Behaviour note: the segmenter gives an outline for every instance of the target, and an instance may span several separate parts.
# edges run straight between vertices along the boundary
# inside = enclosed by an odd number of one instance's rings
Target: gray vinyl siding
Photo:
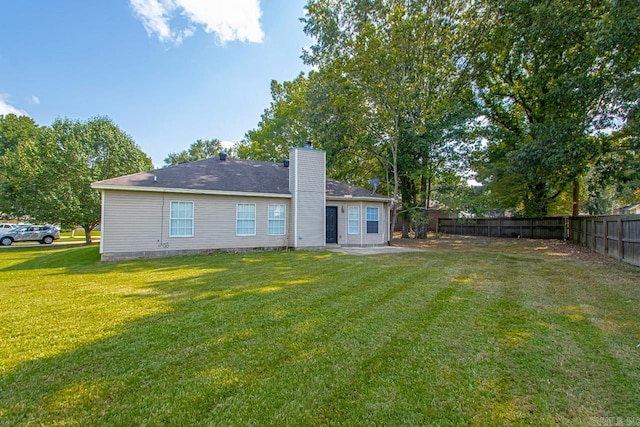
[[[295,242],[293,246],[302,248],[325,247],[325,197],[326,192],[325,161],[325,152],[308,149],[295,149],[291,152],[293,168],[291,171],[290,188],[293,194],[293,225],[294,229],[291,235]]]
[[[192,251],[214,249],[280,248],[289,246],[288,236],[268,236],[268,204],[283,204],[290,211],[290,198],[270,198],[167,193],[158,193],[134,191],[120,191],[106,190],[102,223],[102,254],[132,253],[166,251]],[[172,201],[194,202],[194,237],[169,237],[170,217],[170,205]],[[256,236],[236,236],[236,207],[238,203],[256,204]]]
[[[382,202],[360,201],[346,202],[327,200],[327,206],[338,206],[338,244],[346,246],[367,246],[382,245],[387,244],[389,225],[387,204]],[[378,234],[368,234],[366,220],[366,207],[373,207],[378,208],[379,215]],[[348,234],[348,207],[357,207],[359,211],[359,234]]]

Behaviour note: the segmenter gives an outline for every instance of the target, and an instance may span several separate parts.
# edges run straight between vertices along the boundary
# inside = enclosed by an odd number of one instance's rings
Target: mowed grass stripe
[[[0,424],[163,425],[317,425],[470,425],[586,424],[601,416],[639,416],[638,310],[640,272],[615,265],[592,265],[590,275],[581,261],[560,257],[522,242],[517,246],[501,244],[374,257],[355,257],[323,252],[230,254],[99,264],[96,248],[0,251],[0,283],[13,282],[0,288]]]

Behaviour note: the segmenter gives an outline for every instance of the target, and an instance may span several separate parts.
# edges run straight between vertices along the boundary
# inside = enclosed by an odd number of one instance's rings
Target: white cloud
[[[262,42],[264,35],[260,23],[261,12],[259,0],[130,0],[131,6],[136,16],[143,24],[149,36],[156,35],[160,41],[179,44],[185,39],[193,35],[197,27],[201,27],[205,32],[214,34],[222,45],[232,41],[254,42],[258,43]]]
[[[229,149],[233,147],[236,143],[231,141],[230,141],[225,140],[221,141],[221,146],[225,149]]]
[[[38,105],[40,104],[40,100],[37,96],[33,95],[29,100],[30,104],[34,105]]]
[[[28,113],[15,107],[8,103],[9,94],[0,94],[0,115],[14,114],[19,116],[23,115],[28,117]]]

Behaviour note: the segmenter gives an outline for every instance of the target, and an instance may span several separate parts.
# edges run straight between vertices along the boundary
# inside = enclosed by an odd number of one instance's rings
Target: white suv
[[[0,232],[10,231],[17,227],[15,224],[5,223],[0,223]]]
[[[43,244],[51,244],[55,240],[59,239],[60,237],[59,231],[53,226],[47,225],[23,225],[25,226],[20,226],[13,230],[0,232],[0,245],[5,246],[10,246],[13,242],[26,241],[37,241]]]

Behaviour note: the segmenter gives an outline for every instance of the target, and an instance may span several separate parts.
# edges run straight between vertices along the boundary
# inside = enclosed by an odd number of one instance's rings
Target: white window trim
[[[366,234],[380,234],[380,211],[379,207],[374,207],[370,206],[366,208],[365,213],[365,218]],[[377,222],[378,226],[377,227],[377,231],[374,233],[370,233],[369,230],[368,223],[371,222]],[[369,220],[368,215],[368,210],[371,209],[375,209],[377,213],[376,215],[377,219],[375,220]]]
[[[347,216],[347,230],[349,235],[356,235],[360,234],[360,208],[357,206],[350,206],[348,207]],[[351,210],[354,210],[357,214],[356,218],[352,220],[350,217]],[[351,232],[351,226],[350,226],[352,221],[355,221],[356,229],[356,231]]]
[[[287,230],[286,217],[286,205],[284,204],[269,204],[268,206],[267,217],[267,229],[268,235],[277,236],[281,236],[286,235]],[[269,217],[269,213],[271,209],[271,207],[276,207],[278,206],[282,207],[283,211],[283,218],[281,219],[272,219]],[[282,233],[271,233],[270,230],[270,226],[269,228],[270,221],[275,221],[282,222],[284,226],[283,225],[283,229]]]
[[[194,202],[190,201],[172,200],[169,205],[169,236],[171,238],[190,238],[194,236],[195,220],[195,206]],[[191,205],[191,233],[187,235],[188,234],[182,235],[176,235],[172,234],[172,222],[174,219],[172,216],[172,211],[173,211],[172,207],[173,203],[183,203]],[[177,219],[188,219],[186,218],[174,218]]]
[[[257,221],[256,223],[257,211],[256,204],[254,203],[237,203],[236,206],[236,236],[241,236],[239,237],[248,236],[256,236],[257,228]],[[255,231],[251,234],[242,234],[238,233],[238,222],[239,220],[246,221],[252,220],[254,225],[253,227],[253,231]],[[246,205],[253,206],[253,219],[239,219],[238,216],[238,208],[242,205]]]

